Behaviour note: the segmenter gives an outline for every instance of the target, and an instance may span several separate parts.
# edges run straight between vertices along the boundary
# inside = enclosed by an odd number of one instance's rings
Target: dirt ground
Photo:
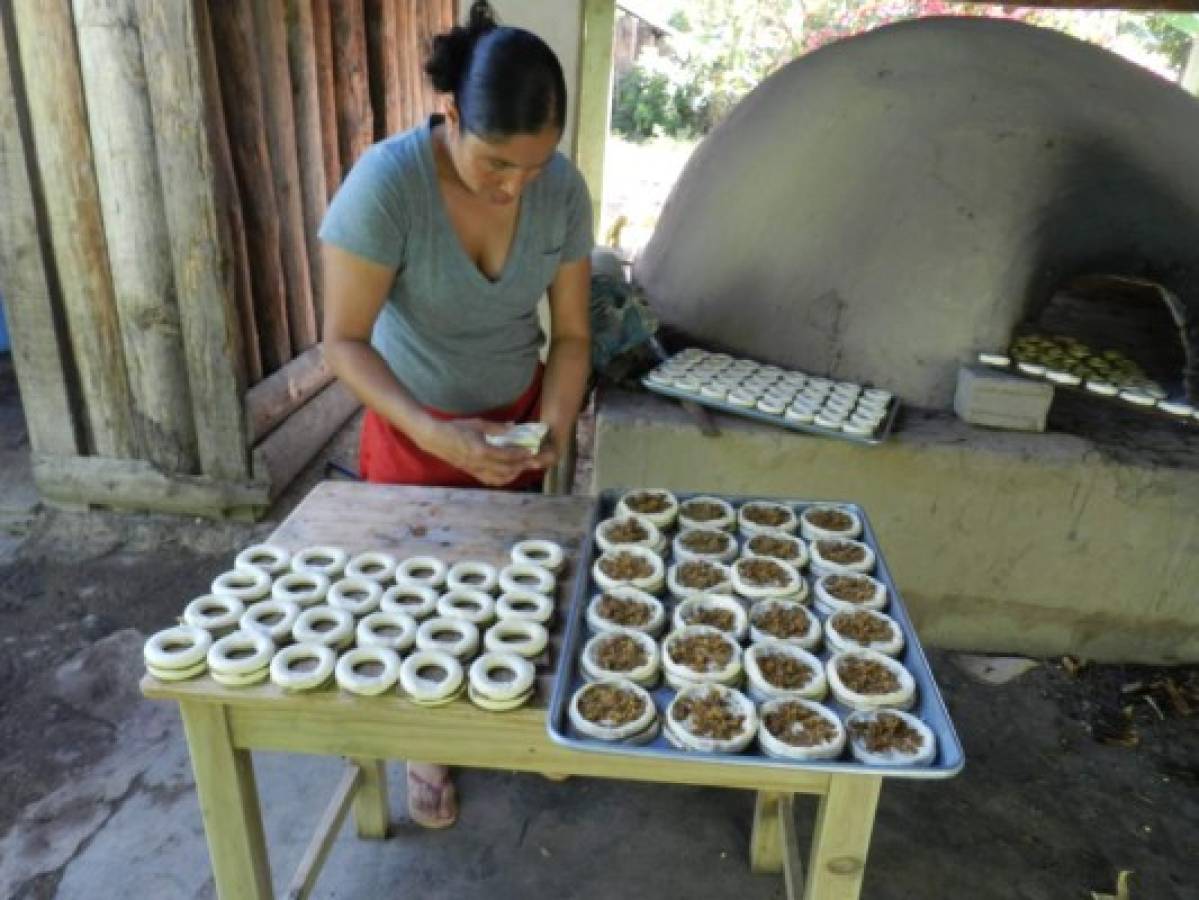
[[[968,675],[953,653],[934,650],[931,661],[967,751],[967,771],[949,782],[893,782],[884,788],[864,894],[865,898],[1000,898],[1089,899],[1093,890],[1114,894],[1118,871],[1133,870],[1131,900],[1199,898],[1199,667],[1171,670],[1048,661],[1006,685],[987,685]],[[0,557],[0,838],[27,805],[85,770],[108,751],[113,726],[52,699],[52,674],[62,663],[106,635],[129,626],[148,634],[166,625],[187,598],[202,593],[214,574],[227,566],[235,550],[272,529],[280,516],[254,526],[141,515],[59,513],[32,506],[24,511],[0,496],[8,534]],[[10,367],[0,364],[0,469],[11,474],[27,450]],[[723,799],[732,793],[696,790],[713,815],[741,814],[748,829],[748,800]],[[57,880],[49,875],[23,887],[19,897],[55,897]],[[329,451],[336,460],[353,465],[352,437],[343,436]],[[800,839],[807,839],[811,807],[801,803]],[[615,796],[641,796],[639,787],[603,786]],[[631,827],[664,829],[638,814]],[[323,473],[323,466],[308,472],[309,482]]]

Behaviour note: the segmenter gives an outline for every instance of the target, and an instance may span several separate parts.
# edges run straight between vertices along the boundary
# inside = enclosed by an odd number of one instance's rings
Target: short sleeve
[[[403,264],[408,232],[408,205],[403,191],[399,160],[383,145],[375,145],[360,157],[330,203],[318,233],[322,241],[390,268],[399,269]]]
[[[566,233],[561,256],[562,262],[574,262],[589,255],[594,246],[592,223],[593,214],[590,195],[585,181],[578,169],[571,165],[566,200]]]

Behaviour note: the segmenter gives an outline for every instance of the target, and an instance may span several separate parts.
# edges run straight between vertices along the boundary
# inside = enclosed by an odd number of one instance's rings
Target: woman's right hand
[[[485,441],[485,436],[503,434],[510,426],[478,419],[459,419],[450,421],[433,421],[427,436],[421,443],[423,449],[471,475],[484,484],[497,487],[509,484],[528,468],[536,467],[536,457],[523,448],[513,447],[495,447]]]

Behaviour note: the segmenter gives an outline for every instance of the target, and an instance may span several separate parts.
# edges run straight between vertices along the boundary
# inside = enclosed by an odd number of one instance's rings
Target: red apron
[[[359,468],[363,480],[375,483],[454,487],[487,487],[471,475],[426,452],[414,444],[409,437],[372,410],[368,409],[364,418],[360,441]],[[497,422],[525,422],[538,420],[544,367],[539,365],[531,384],[517,400],[506,406],[468,417]],[[528,470],[505,488],[522,489],[539,484],[545,475],[542,470]],[[463,417],[425,406],[425,411],[439,420],[448,421]]]

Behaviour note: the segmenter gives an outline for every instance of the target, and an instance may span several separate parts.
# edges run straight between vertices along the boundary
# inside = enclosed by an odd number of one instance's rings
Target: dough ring
[[[405,613],[378,611],[369,614],[358,622],[355,633],[357,646],[383,646],[400,653],[409,649],[414,645],[417,626],[416,619]]]
[[[798,519],[791,507],[780,503],[765,501],[750,501],[741,506],[738,512],[738,523],[741,533],[747,537],[766,531],[783,531],[787,533],[794,533],[798,527]]]
[[[469,688],[468,695],[471,702],[480,708],[492,712],[504,712],[516,709],[526,704],[533,697],[533,690],[531,689],[512,699],[501,701],[492,699],[480,693],[472,684]]]
[[[553,573],[558,573],[562,568],[565,562],[565,553],[561,546],[548,540],[532,539],[519,542],[512,547],[510,555],[514,564],[539,566]]]
[[[259,669],[245,674],[233,675],[210,670],[211,679],[225,687],[237,688],[246,687],[266,681],[269,676],[269,666],[264,666]]]
[[[876,559],[873,550],[866,544],[860,541],[845,539],[816,540],[811,543],[811,567],[815,575],[841,574],[868,574],[874,570]],[[856,551],[856,559],[841,558],[845,554]]]
[[[652,551],[637,547],[623,547],[600,555],[593,565],[592,570],[593,578],[602,591],[608,591],[620,587],[629,586],[655,594],[661,591],[665,583],[665,567],[660,556]],[[611,567],[620,566],[635,560],[641,560],[641,568],[649,570],[647,574],[635,574],[628,577],[618,577],[610,575],[605,570]]]
[[[894,659],[871,650],[854,650],[834,654],[826,664],[827,675],[833,698],[845,706],[857,710],[888,708],[910,709],[914,705],[916,688],[913,676],[907,669]],[[876,663],[892,673],[898,685],[895,690],[883,692],[861,693],[847,686],[842,676],[841,667],[852,661]]]
[[[743,671],[742,650],[733,636],[718,629],[703,625],[692,625],[668,635],[661,644],[661,664],[669,684],[679,690],[698,684],[710,684],[714,683],[732,686],[740,680]],[[718,640],[728,648],[729,659],[722,667],[699,670],[677,660],[675,656],[682,641]]]
[[[572,698],[568,713],[572,725],[584,736],[605,741],[622,741],[631,739],[655,725],[657,714],[652,698],[646,690],[628,679],[613,678],[586,684],[577,690]],[[631,720],[619,723],[610,718],[594,721],[583,716],[580,705],[591,691],[618,691],[629,695],[641,702],[641,711]]]
[[[527,659],[533,659],[543,653],[548,643],[548,633],[544,626],[527,620],[512,619],[505,621],[500,621],[486,631],[483,641],[485,650],[494,653],[512,653]]]
[[[266,635],[277,647],[290,641],[292,629],[301,611],[299,605],[290,601],[279,601],[271,599],[252,605],[243,613],[238,626],[244,631],[255,631]]]
[[[370,551],[359,554],[349,561],[345,569],[345,575],[348,577],[368,579],[383,584],[391,581],[395,575],[397,564],[395,557],[381,552]]]
[[[383,590],[378,582],[364,577],[346,577],[331,585],[327,595],[327,602],[330,607],[344,610],[355,616],[364,616],[378,609]]]
[[[647,518],[633,514],[610,518],[598,524],[595,530],[595,541],[601,552],[606,552],[633,547],[637,547],[657,552],[665,547],[665,538],[659,528]]]
[[[896,621],[883,613],[868,609],[858,610],[838,610],[829,615],[825,622],[825,631],[827,646],[832,653],[862,649],[868,649],[894,657],[898,656],[904,648],[904,638],[902,630]],[[842,629],[863,618],[874,623],[878,632],[889,631],[888,636],[864,642],[846,633]]]
[[[818,703],[792,697],[784,697],[765,701],[760,708],[758,739],[763,751],[769,756],[777,758],[801,760],[834,759],[842,754],[846,741],[846,730],[835,713]],[[813,737],[808,736],[804,744],[788,742],[770,730],[767,723],[776,714],[795,706],[812,716],[817,716],[829,725],[833,736],[817,743],[809,743]],[[796,722],[788,730],[793,734],[798,731],[797,737],[803,739],[807,728]]]
[[[325,575],[314,572],[293,572],[283,575],[273,583],[271,594],[273,600],[296,602],[303,609],[325,601],[331,580]]]
[[[495,602],[491,595],[480,590],[460,589],[451,589],[437,600],[436,611],[438,616],[465,620],[477,626],[486,626],[495,620]]]
[[[732,636],[734,640],[741,641],[745,638],[748,628],[748,616],[744,606],[734,597],[721,594],[698,594],[681,601],[675,608],[673,619],[673,628],[677,631],[693,625],[705,625],[716,628]],[[730,624],[726,628],[726,619]]]
[[[751,601],[774,597],[801,600],[807,597],[809,585],[793,564],[775,558],[755,556],[741,558],[732,565],[731,579],[733,588],[737,594]],[[770,581],[764,581],[758,576],[766,577]]]
[[[432,650],[445,652],[458,659],[468,658],[474,655],[479,645],[479,631],[476,625],[464,619],[438,616],[425,621],[417,628],[416,645],[419,650]]]
[[[823,633],[820,621],[800,602],[792,599],[768,598],[752,605],[749,615],[749,635],[751,642],[755,643],[771,640],[782,640],[806,650],[814,650],[820,643]],[[794,617],[803,622],[805,630],[802,634],[788,633],[778,634],[765,630],[765,618],[774,610],[790,611]]]
[[[380,609],[384,612],[407,615],[418,621],[432,616],[437,606],[438,594],[435,588],[414,583],[402,583],[393,586],[384,591],[380,603]]]
[[[183,621],[187,625],[202,629],[219,636],[236,629],[241,617],[245,611],[245,604],[240,600],[230,596],[207,594],[190,602],[184,610]]]
[[[930,728],[916,716],[897,710],[889,709],[873,711],[856,711],[847,716],[845,724],[848,732],[851,752],[856,760],[867,765],[929,765],[936,755],[936,738]],[[898,717],[903,723],[920,735],[922,745],[915,753],[907,754],[895,748],[871,750],[869,745],[867,727],[880,718],[884,719],[889,716]]]
[[[630,514],[642,515],[660,529],[673,525],[677,517],[679,506],[676,496],[669,491],[657,489],[637,489],[624,494],[617,503],[614,514],[618,517],[624,517]]]
[[[534,666],[524,658],[514,653],[498,652],[490,652],[482,655],[471,664],[469,671],[469,679],[470,687],[485,699],[500,702],[513,700],[526,694],[532,689],[535,676]],[[504,679],[495,678],[495,673],[506,673],[511,677]]]
[[[809,541],[822,540],[855,539],[862,534],[862,524],[860,518],[853,511],[834,504],[818,504],[807,507],[800,516],[801,536]]]
[[[658,679],[661,660],[661,655],[658,644],[653,638],[641,632],[625,629],[616,629],[596,635],[587,641],[579,657],[579,667],[584,677],[591,682],[616,677],[626,678],[644,687],[654,684]],[[620,670],[606,667],[600,656],[608,642],[622,639],[626,638],[636,644],[644,656],[645,661],[626,670]]]
[[[146,666],[148,673],[160,681],[169,682],[177,682],[189,680],[203,674],[207,669],[207,664],[205,660],[201,660],[200,662],[188,668],[176,669],[163,669],[150,665]]]
[[[293,556],[291,564],[292,571],[298,573],[313,573],[323,575],[330,579],[338,578],[343,573],[348,560],[348,554],[343,550],[339,548],[320,546],[314,546],[302,550]]]
[[[665,621],[665,608],[659,600],[647,593],[628,586],[611,590],[594,596],[588,605],[586,613],[587,626],[595,633],[628,629],[640,631],[650,635],[658,635]],[[642,608],[638,614],[633,611],[634,606]]]
[[[397,566],[395,579],[398,584],[414,584],[427,587],[438,588],[445,584],[448,569],[444,562],[432,556],[419,556],[405,560]]]
[[[345,648],[352,641],[354,634],[354,616],[345,610],[326,606],[318,606],[306,610],[301,613],[293,627],[293,639],[298,643],[314,643],[321,644],[337,649]]]
[[[273,683],[285,691],[305,691],[318,688],[325,684],[333,674],[337,658],[334,650],[322,644],[310,643],[292,644],[278,652],[272,660],[270,666],[270,677]],[[310,660],[316,664],[310,669],[299,669],[299,665]]]
[[[464,672],[461,663],[453,656],[443,650],[419,650],[404,660],[400,667],[399,679],[402,690],[416,702],[428,704],[448,700],[458,693],[464,683]],[[431,670],[439,670],[443,673],[441,679],[433,679]]]
[[[682,749],[706,752],[718,752],[735,753],[744,750],[753,740],[757,733],[758,720],[754,704],[737,690],[717,684],[705,684],[686,688],[678,692],[666,712],[665,732],[668,739]],[[710,700],[716,700],[726,709],[738,714],[742,720],[742,725],[739,733],[730,738],[718,738],[695,733],[699,723],[695,722],[689,708],[694,703]]]
[[[498,584],[498,571],[496,567],[484,562],[474,561],[463,561],[455,564],[449,569],[446,580],[446,588],[450,591],[481,591],[489,594],[494,592]]]
[[[394,687],[399,679],[400,659],[394,650],[381,646],[366,646],[352,649],[343,654],[337,662],[335,670],[335,678],[339,687],[348,692],[363,696],[375,696],[383,693]],[[372,665],[381,668],[377,673],[360,673],[359,668]]]
[[[269,596],[272,586],[272,579],[264,570],[255,568],[234,569],[221,574],[214,579],[210,588],[212,594],[234,597],[246,604],[255,602]]]
[[[731,568],[722,563],[709,559],[700,559],[673,563],[667,571],[667,585],[671,595],[680,600],[693,596],[708,594],[726,594],[732,591]],[[684,579],[689,576],[698,577],[702,580],[698,585],[685,584]]]
[[[504,593],[496,602],[496,615],[501,620],[525,620],[545,625],[552,617],[555,609],[554,601],[547,596],[524,590]]]
[[[291,553],[284,548],[274,545],[262,543],[250,546],[241,551],[235,559],[234,569],[256,568],[265,571],[269,576],[276,577],[290,570]]]
[[[537,565],[514,563],[501,570],[499,577],[499,585],[501,592],[506,593],[522,590],[531,591],[546,595],[551,595],[556,591],[557,581],[552,572]]]
[[[275,652],[274,643],[264,634],[258,632],[238,630],[214,642],[208,650],[207,659],[209,669],[214,675],[235,676],[243,676],[265,670]]]
[[[867,609],[882,610],[887,604],[887,588],[882,582],[868,575],[860,574],[838,574],[836,575],[824,575],[817,579],[815,587],[815,606],[819,611],[829,614],[842,610]],[[862,599],[848,600],[836,596],[835,591],[847,591],[855,588],[855,596],[860,595]]]
[[[751,698],[760,703],[776,698],[793,697],[816,701],[824,700],[829,690],[823,662],[812,653],[784,640],[771,639],[755,643],[745,652],[743,663],[747,678],[747,692]],[[808,670],[810,677],[804,683],[793,686],[781,686],[769,680],[762,669],[763,659],[786,657]]]
[[[724,530],[730,530],[735,526],[737,519],[735,510],[729,503],[721,498],[713,496],[701,495],[683,501],[680,505],[678,517],[680,528],[706,528]],[[708,514],[714,508],[720,512],[714,517]],[[702,511],[704,517],[697,516]]]
[[[150,637],[144,645],[143,654],[146,665],[160,671],[179,671],[191,669],[201,664],[206,665],[206,656],[213,642],[211,635],[205,629],[189,624],[185,624],[160,631]]]

